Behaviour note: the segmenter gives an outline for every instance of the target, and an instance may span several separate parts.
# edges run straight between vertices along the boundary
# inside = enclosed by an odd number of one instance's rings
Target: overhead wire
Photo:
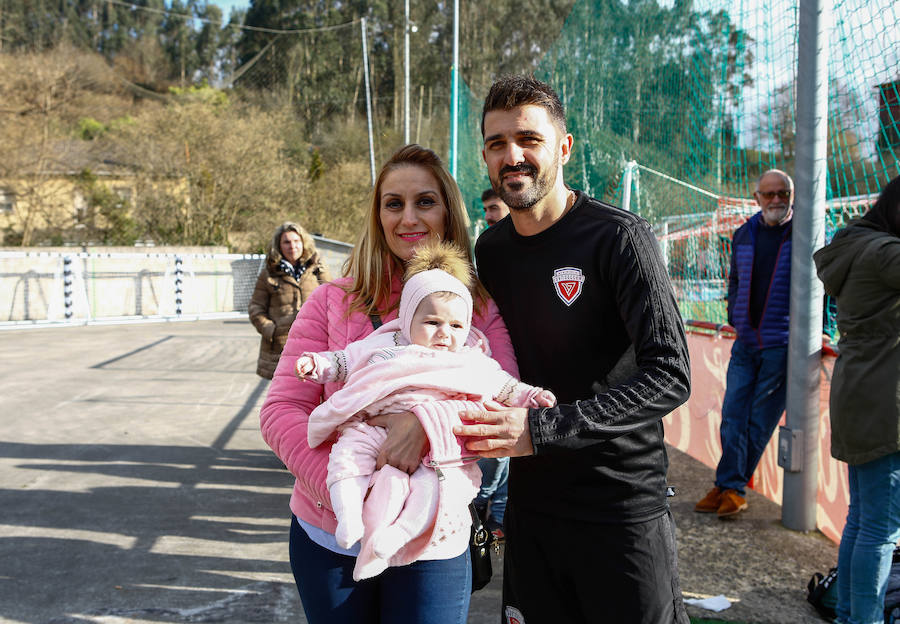
[[[180,17],[218,26],[258,32],[263,32],[273,34],[298,34],[330,31],[352,26],[360,22],[360,18],[355,18],[351,21],[340,24],[302,29],[277,29],[232,23],[224,24],[217,23],[216,21],[186,13],[182,13],[166,9],[160,9],[144,6],[121,0],[106,0],[107,3],[158,14]]]

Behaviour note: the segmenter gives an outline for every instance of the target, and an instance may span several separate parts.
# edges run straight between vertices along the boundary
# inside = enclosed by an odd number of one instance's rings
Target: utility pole
[[[409,5],[409,0],[405,0],[404,44],[404,72],[405,76],[404,81],[404,144],[410,144],[410,66],[409,52],[410,44],[409,38],[410,32]]]
[[[459,104],[458,84],[459,62],[459,0],[454,0],[453,43],[453,57],[451,73],[450,150],[450,173],[455,179],[457,171],[458,122]]]
[[[370,161],[371,186],[375,186],[376,179],[375,160],[373,137],[373,127],[372,112],[371,95],[367,46],[367,36],[366,19],[364,16],[361,20],[362,43],[364,72],[367,114],[368,138]]]

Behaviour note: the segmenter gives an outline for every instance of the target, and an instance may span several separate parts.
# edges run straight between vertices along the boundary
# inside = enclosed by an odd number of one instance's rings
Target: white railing
[[[0,327],[40,324],[77,324],[145,320],[215,318],[245,315],[257,276],[264,263],[264,256],[244,254],[58,252],[0,251]]]
[[[265,255],[203,252],[203,248],[169,248],[155,252],[116,248],[110,251],[57,248],[50,250],[0,250],[0,329],[65,325],[207,319],[244,317],[259,273],[265,262]],[[317,249],[334,278],[340,275],[342,266],[353,245],[313,235]]]

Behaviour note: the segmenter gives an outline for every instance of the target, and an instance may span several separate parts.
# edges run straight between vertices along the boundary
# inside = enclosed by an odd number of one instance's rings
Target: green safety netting
[[[758,176],[770,167],[794,172],[798,14],[797,0],[722,0],[658,2],[654,0],[581,0],[576,2],[557,40],[545,54],[534,74],[554,86],[566,105],[569,128],[575,138],[574,156],[566,168],[567,183],[620,206],[629,195],[628,207],[648,219],[657,233],[685,318],[726,323],[725,300],[731,234],[756,208],[751,196]],[[892,0],[839,0],[832,4],[832,26],[828,48],[829,87],[827,141],[826,240],[850,218],[863,214],[885,183],[900,173],[900,40],[897,36],[900,4]],[[481,216],[480,193],[489,183],[480,155],[480,117],[483,93],[471,93],[464,85],[460,99],[458,179],[465,197],[473,198],[469,211],[477,232]],[[827,320],[826,331],[833,332],[833,319]]]

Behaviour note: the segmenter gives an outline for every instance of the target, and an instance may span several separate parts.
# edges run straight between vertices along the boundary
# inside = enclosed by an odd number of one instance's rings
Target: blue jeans
[[[722,489],[734,489],[743,497],[746,485],[751,478],[765,448],[784,412],[786,399],[787,347],[753,348],[735,339],[728,365],[725,396],[723,401],[720,431],[722,455],[717,467],[715,484]]]
[[[884,620],[884,603],[893,550],[900,535],[900,451],[866,463],[849,466],[849,487],[850,499],[847,519],[840,542],[838,566],[838,604],[836,609],[839,620],[845,624],[882,624]]]
[[[482,480],[480,489],[475,498],[474,502],[477,507],[484,508],[490,503],[490,516],[493,521],[502,526],[504,518],[508,495],[509,458],[482,458],[477,462],[482,472]]]
[[[290,563],[307,619],[310,624],[419,624],[423,622],[442,624],[466,624],[471,588],[471,563],[468,549],[462,554],[452,559],[418,561],[406,566],[388,568],[378,576],[358,582],[351,577],[356,557],[337,554],[312,542],[292,516],[290,535]]]

